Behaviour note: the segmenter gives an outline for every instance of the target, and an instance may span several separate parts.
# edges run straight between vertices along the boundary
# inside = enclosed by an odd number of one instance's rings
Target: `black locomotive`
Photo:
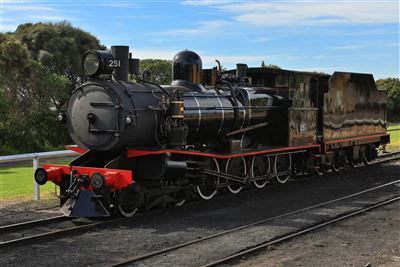
[[[386,96],[377,90],[372,75],[338,72],[331,75],[266,68],[249,68],[244,64],[238,64],[235,70],[221,71],[219,67],[203,71],[201,58],[194,52],[186,50],[175,55],[172,62],[172,85],[164,86],[148,82],[139,73],[139,60],[132,59],[127,46],[113,46],[111,52],[90,50],[83,55],[83,66],[89,78],[75,89],[70,98],[66,112],[59,114],[58,119],[67,123],[69,133],[77,146],[69,148],[83,154],[67,166],[45,165],[36,171],[35,178],[40,185],[50,180],[60,186],[62,211],[68,216],[108,216],[112,207],[120,215],[130,217],[140,209],[149,209],[157,205],[171,203],[179,205],[196,194],[203,199],[211,199],[218,190],[226,189],[235,194],[251,184],[258,188],[262,188],[274,180],[283,184],[294,174],[313,171],[319,173],[328,168],[338,171],[347,161],[354,165],[369,162],[377,157],[376,148],[390,141],[386,130],[385,107]]]

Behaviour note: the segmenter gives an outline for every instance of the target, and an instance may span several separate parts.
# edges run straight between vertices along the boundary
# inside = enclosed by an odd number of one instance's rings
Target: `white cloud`
[[[16,11],[21,12],[53,12],[58,10],[54,8],[48,6],[35,4],[36,5],[28,4],[24,4],[20,2],[17,2],[13,1],[15,2],[3,3],[3,4],[2,8],[4,12],[12,12]]]
[[[69,20],[70,18],[70,17],[59,15],[48,15],[41,14],[37,15],[31,15],[26,18],[28,18],[33,20],[48,21],[58,21]]]
[[[353,24],[371,24],[394,23],[399,23],[399,5],[398,1],[380,1],[378,2],[370,1],[300,1],[286,0],[288,1],[273,1],[265,2],[261,1],[253,2],[247,2],[203,1],[186,1],[185,4],[190,5],[199,5],[208,6],[232,14],[234,20],[255,26],[271,27],[282,26],[307,25]]]
[[[336,46],[331,47],[331,49],[344,50],[354,50],[366,48],[368,47],[368,45],[362,44],[350,44],[346,45]]]
[[[108,7],[113,8],[134,8],[138,6],[136,3],[120,1],[113,1],[109,2],[101,2],[97,3],[95,2],[90,4],[96,5]]]
[[[204,34],[211,35],[220,34],[221,32],[224,28],[232,26],[234,23],[230,21],[226,20],[210,20],[206,21],[198,21],[196,26],[192,28],[185,28],[169,30],[160,33],[156,33],[156,34],[167,35],[197,35]]]
[[[49,21],[54,22],[67,20],[70,21],[74,21],[78,20],[75,17],[76,14],[69,10],[62,10],[54,7],[54,3],[46,1],[36,1],[24,0],[20,1],[16,0],[11,1],[7,0],[1,0],[1,23],[3,24],[0,31],[15,31],[18,26],[10,22],[17,22],[17,21],[22,23],[26,22]]]
[[[368,48],[378,48],[389,47],[387,48],[394,47],[399,47],[399,43],[397,42],[383,42],[385,43],[379,42],[369,42],[369,44],[349,44],[334,46],[330,47],[330,49],[343,50],[354,50]]]
[[[200,6],[210,6],[214,5],[227,4],[235,2],[237,2],[238,1],[222,0],[186,0],[188,1],[183,1],[183,4],[189,5]]]

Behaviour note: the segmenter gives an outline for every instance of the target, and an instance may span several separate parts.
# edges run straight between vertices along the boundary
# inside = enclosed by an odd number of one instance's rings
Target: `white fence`
[[[33,170],[32,177],[34,189],[34,200],[40,200],[40,187],[36,182],[33,177],[33,175],[35,171],[40,165],[40,159],[60,157],[77,155],[79,154],[75,152],[70,150],[64,150],[60,151],[42,152],[36,153],[22,154],[6,156],[0,156],[0,164],[5,163],[16,162],[20,162],[30,160],[34,161],[33,162]]]

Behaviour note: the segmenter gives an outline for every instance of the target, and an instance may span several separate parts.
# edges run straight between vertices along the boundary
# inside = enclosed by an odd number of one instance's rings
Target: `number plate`
[[[108,62],[108,67],[113,68],[117,68],[121,66],[121,63],[119,59],[110,59]]]

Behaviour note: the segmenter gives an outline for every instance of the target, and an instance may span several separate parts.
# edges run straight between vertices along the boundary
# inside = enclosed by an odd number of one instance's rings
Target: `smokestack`
[[[129,74],[133,74],[138,75],[140,74],[140,60],[136,58],[132,58],[132,53],[129,53],[129,71],[128,69]]]
[[[129,50],[129,46],[111,46],[111,51],[114,57],[120,61],[120,66],[115,69],[114,73],[117,80],[124,81],[128,81],[128,72],[129,64],[128,60]]]
[[[236,63],[236,76],[241,79],[239,80],[242,81],[244,77],[247,77],[247,70],[248,66],[247,65],[242,63],[238,63],[237,65]]]

